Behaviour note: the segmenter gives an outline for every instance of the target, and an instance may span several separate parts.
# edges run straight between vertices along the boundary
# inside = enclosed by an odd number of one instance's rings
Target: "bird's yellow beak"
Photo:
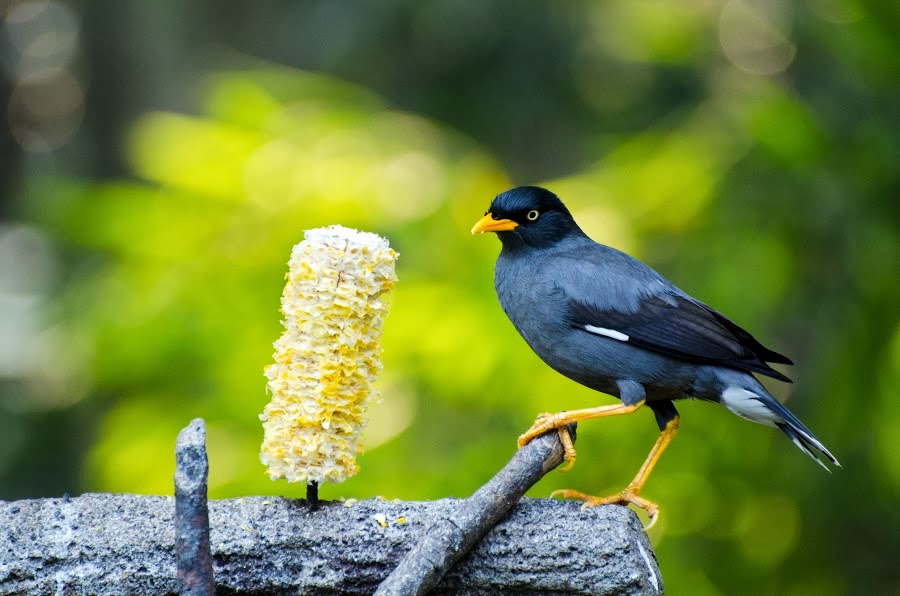
[[[472,234],[490,232],[511,231],[520,225],[511,219],[494,219],[492,213],[489,212],[475,224],[471,231]]]

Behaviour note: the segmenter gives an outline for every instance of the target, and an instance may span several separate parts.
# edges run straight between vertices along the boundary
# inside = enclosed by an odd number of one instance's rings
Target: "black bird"
[[[790,383],[788,377],[770,367],[768,363],[793,364],[789,358],[767,348],[725,316],[686,294],[644,263],[613,248],[594,242],[582,231],[558,196],[545,189],[526,185],[497,195],[484,217],[473,226],[472,233],[496,232],[503,246],[495,266],[495,287],[502,309],[528,344],[547,365],[574,381],[622,400],[620,404],[542,415],[519,440],[520,447],[546,431],[558,428],[571,466],[575,453],[565,428],[570,422],[631,413],[646,405],[654,412],[661,434],[634,480],[620,493],[603,499],[573,491],[559,491],[564,497],[584,500],[586,505],[632,503],[648,512],[654,524],[660,508],[639,495],[654,465],[677,431],[680,417],[672,401],[688,397],[720,403],[740,417],[781,429],[797,447],[827,469],[815,454],[816,450],[837,466],[839,462],[798,418],[775,399],[751,373],[758,373]]]

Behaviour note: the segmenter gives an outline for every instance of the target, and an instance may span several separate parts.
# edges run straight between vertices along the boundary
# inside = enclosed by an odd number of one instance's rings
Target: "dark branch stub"
[[[311,510],[317,510],[319,503],[318,488],[319,486],[317,482],[312,481],[307,484],[306,491],[306,500]]]
[[[209,522],[207,495],[208,461],[205,444],[206,434],[204,420],[197,418],[179,433],[176,443],[175,506],[177,573],[179,594],[189,596],[211,596],[215,594],[215,585],[210,551]]]
[[[403,558],[398,566],[378,588],[376,596],[396,596],[427,593],[436,586],[448,571],[473,548],[490,529],[521,499],[524,494],[548,472],[564,461],[564,448],[556,429],[538,437],[517,451],[509,463],[488,482],[467,499],[461,502],[453,518],[442,519],[429,527],[421,541]],[[571,424],[568,429],[574,441],[576,424]]]

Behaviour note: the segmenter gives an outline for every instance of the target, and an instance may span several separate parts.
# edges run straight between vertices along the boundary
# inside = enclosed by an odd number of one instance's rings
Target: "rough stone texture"
[[[423,502],[362,501],[348,507],[341,503],[324,502],[312,513],[303,500],[251,497],[209,502],[212,549],[218,593],[267,594],[370,594],[421,537],[426,529],[444,517],[452,518],[461,501],[453,499]],[[0,594],[174,594],[177,589],[173,498],[110,494],[87,494],[77,498],[0,502]],[[654,555],[636,515],[625,507],[609,505],[581,511],[579,503],[526,499],[513,509],[437,586],[435,594],[495,594],[507,590],[522,594],[557,593],[580,594],[658,594],[663,589]]]

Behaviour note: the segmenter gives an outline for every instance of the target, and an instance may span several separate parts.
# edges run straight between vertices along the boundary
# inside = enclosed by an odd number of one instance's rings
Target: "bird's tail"
[[[783,405],[769,394],[762,401],[784,421],[776,424],[798,448],[830,472],[828,468],[816,454],[820,453],[829,461],[840,468],[842,466],[835,457],[813,433],[792,413]]]
[[[831,453],[798,418],[772,396],[752,377],[745,375],[740,384],[731,384],[721,393],[721,403],[736,414],[749,420],[759,423],[777,427],[802,451],[826,469],[830,471],[817,454],[821,454],[834,465],[840,467],[840,463]]]

